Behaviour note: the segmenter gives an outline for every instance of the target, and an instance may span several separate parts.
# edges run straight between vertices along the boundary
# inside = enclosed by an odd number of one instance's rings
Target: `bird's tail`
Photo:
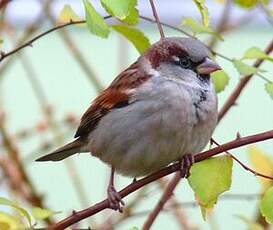
[[[35,160],[36,161],[59,161],[64,159],[74,154],[81,152],[88,152],[88,148],[86,147],[86,143],[83,139],[79,138],[59,148],[51,153],[50,153]]]

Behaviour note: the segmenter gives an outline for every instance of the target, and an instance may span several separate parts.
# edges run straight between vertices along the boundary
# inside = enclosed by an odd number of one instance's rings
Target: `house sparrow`
[[[193,162],[192,153],[199,153],[209,141],[216,126],[217,120],[217,100],[210,74],[221,68],[211,58],[211,54],[204,44],[192,38],[169,37],[155,43],[128,68],[121,73],[94,101],[82,117],[81,122],[75,136],[76,140],[37,160],[38,161],[59,161],[79,152],[91,152],[93,156],[97,157],[111,166],[112,171],[108,189],[108,200],[112,209],[121,211],[124,204],[114,187],[114,175],[115,171],[127,176],[137,177],[145,175],[160,169],[173,162],[183,159],[182,168],[187,166],[188,170],[184,171],[184,176],[188,176],[189,168]]]

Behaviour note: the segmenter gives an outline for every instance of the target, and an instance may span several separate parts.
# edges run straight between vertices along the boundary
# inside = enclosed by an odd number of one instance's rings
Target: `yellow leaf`
[[[268,156],[270,155],[268,155],[256,146],[252,145],[254,146],[249,147],[248,150],[250,159],[256,171],[263,174],[270,176],[273,176],[273,159]],[[265,178],[259,177],[263,187],[263,191],[267,190],[273,183],[271,180]]]
[[[71,21],[78,21],[82,20],[74,11],[71,7],[70,5],[66,4],[61,11],[57,21],[58,21],[58,24],[62,24],[69,23]]]
[[[0,229],[3,230],[14,230],[25,229],[24,227],[18,218],[7,213],[1,212],[0,210]]]
[[[209,27],[209,13],[208,9],[205,4],[205,0],[194,0],[194,2],[199,10],[201,14],[203,23],[205,27]]]

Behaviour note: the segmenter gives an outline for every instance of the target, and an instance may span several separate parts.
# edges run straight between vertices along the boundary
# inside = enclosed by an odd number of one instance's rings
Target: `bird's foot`
[[[108,199],[109,203],[111,209],[116,210],[117,210],[122,213],[123,211],[123,207],[125,204],[123,200],[122,201],[121,197],[114,187],[115,186],[109,185],[108,189],[107,190]]]
[[[194,163],[194,155],[192,154],[187,154],[183,156],[179,162],[180,164],[180,173],[182,178],[188,178],[190,175],[190,169],[191,167]]]

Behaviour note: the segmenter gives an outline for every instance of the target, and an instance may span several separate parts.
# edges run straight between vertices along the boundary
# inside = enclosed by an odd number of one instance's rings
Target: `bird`
[[[212,53],[202,42],[194,38],[174,37],[167,37],[161,39],[152,45],[132,64],[118,75],[109,86],[96,97],[83,115],[73,141],[47,155],[40,157],[35,161],[60,161],[74,154],[86,152],[100,159],[111,167],[111,174],[107,191],[107,195],[110,208],[122,212],[124,203],[114,185],[114,176],[116,172],[126,176],[135,178],[147,175],[177,161],[181,162],[181,166],[184,170],[182,176],[189,177],[189,169],[194,162],[194,155],[202,150],[210,140],[217,123],[218,116],[217,109],[217,98],[212,79],[210,74],[222,68],[214,61]]]

